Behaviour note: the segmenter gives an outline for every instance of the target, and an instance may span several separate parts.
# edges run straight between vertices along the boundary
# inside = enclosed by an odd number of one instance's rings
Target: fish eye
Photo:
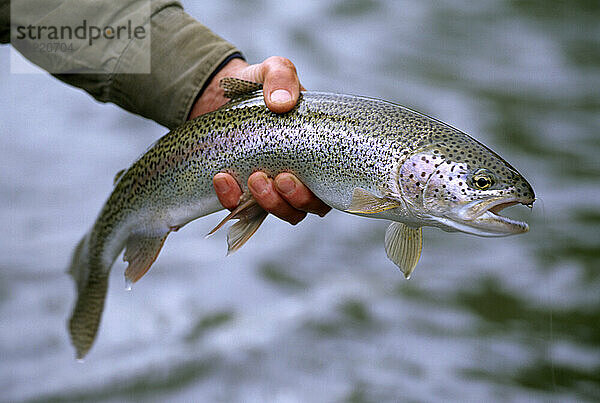
[[[485,171],[481,171],[475,173],[472,178],[471,182],[474,187],[480,190],[485,190],[491,187],[494,183],[494,178],[489,172]]]

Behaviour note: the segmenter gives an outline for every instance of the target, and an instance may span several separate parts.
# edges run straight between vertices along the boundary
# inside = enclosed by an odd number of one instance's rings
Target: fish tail
[[[77,300],[68,324],[71,341],[76,350],[76,355],[79,360],[86,355],[95,340],[103,309],[108,285],[108,271],[100,267],[93,267],[99,259],[91,259],[90,252],[90,234],[87,234],[78,244],[73,255],[69,271],[75,282],[77,289]]]

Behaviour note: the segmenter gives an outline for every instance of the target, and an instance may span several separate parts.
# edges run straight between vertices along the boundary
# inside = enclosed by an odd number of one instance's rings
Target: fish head
[[[453,136],[448,135],[441,141],[430,145],[411,155],[403,162],[398,171],[398,182],[401,194],[409,211],[427,225],[436,226],[448,231],[459,231],[481,236],[503,236],[528,232],[528,224],[499,215],[500,210],[515,204],[521,204],[532,207],[535,197],[532,187],[519,172],[490,149],[465,134],[459,132]]]

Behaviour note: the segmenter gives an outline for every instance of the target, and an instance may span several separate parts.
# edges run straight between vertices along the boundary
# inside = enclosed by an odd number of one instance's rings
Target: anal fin
[[[130,236],[127,242],[123,260],[128,262],[129,264],[125,272],[125,276],[128,281],[133,283],[139,280],[149,269],[157,257],[169,233],[161,237],[145,237],[137,235]]]
[[[412,228],[402,223],[397,222],[393,222],[386,231],[385,238],[385,248],[387,255],[400,269],[408,280],[417,263],[420,257],[422,246],[422,228]]]
[[[214,228],[210,231],[208,235],[212,234],[222,227],[225,223],[232,219],[240,220],[229,228],[227,237],[228,247],[228,255],[236,251],[244,245],[258,229],[268,214],[251,196],[242,196],[242,200],[246,199]]]

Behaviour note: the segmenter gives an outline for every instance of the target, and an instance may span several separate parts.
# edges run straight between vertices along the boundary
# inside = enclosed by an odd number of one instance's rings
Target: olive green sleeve
[[[229,56],[239,52],[235,47],[219,37],[183,11],[179,3],[167,3],[162,7],[154,10],[151,19],[151,55],[150,74],[114,74],[97,90],[94,82],[86,82],[82,87],[100,101],[113,102],[127,110],[151,119],[169,128],[173,128],[185,122],[197,96],[214,70]],[[127,48],[122,55],[120,64],[134,63],[137,56],[136,48]],[[69,82],[69,75],[59,78]]]
[[[70,64],[77,63],[76,74],[52,74],[59,79],[86,91],[101,102],[112,102],[129,111],[151,119],[169,128],[174,128],[186,120],[195,100],[216,69],[226,60],[239,52],[234,46],[216,35],[185,12],[179,2],[164,0],[153,0],[150,4],[150,74],[125,74],[119,72],[136,70],[130,68],[138,65],[149,51],[137,45],[141,42],[132,40],[124,46],[121,42],[116,42],[111,48],[89,47],[85,52],[61,55],[55,54],[46,57],[82,58],[79,60],[69,60]],[[126,3],[122,1],[93,3],[84,1],[74,8],[73,3],[67,8],[68,0],[63,3],[68,13],[86,15],[89,4],[104,4],[104,11],[110,19],[110,12]],[[35,63],[50,71],[44,64],[54,66],[63,60],[38,61],[29,56],[26,49],[16,47],[19,51]],[[3,15],[0,19],[0,39],[6,43],[7,26],[10,17]],[[5,14],[9,8],[7,0],[0,0],[0,12]],[[101,66],[105,73],[99,74],[89,67]],[[131,2],[133,13],[138,2]]]

